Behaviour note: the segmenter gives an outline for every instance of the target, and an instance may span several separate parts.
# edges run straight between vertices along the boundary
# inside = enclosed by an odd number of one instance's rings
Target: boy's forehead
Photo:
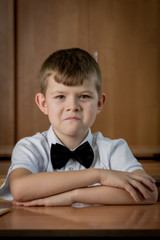
[[[76,88],[78,91],[78,89],[81,90],[88,89],[88,90],[93,87],[96,91],[96,87],[95,80],[91,78],[85,79],[84,79],[82,84],[67,85],[60,82],[60,83],[55,80],[54,75],[53,75],[48,78],[47,89],[50,90],[57,90],[66,89],[66,90],[70,88]]]
[[[96,82],[95,78],[91,77],[90,77],[83,79],[83,83],[82,81],[81,85],[79,81],[77,81],[77,85],[75,80],[73,84],[72,81],[72,79],[69,84],[66,84],[60,81],[61,82],[56,81],[55,75],[54,74],[52,75],[48,78],[48,84],[52,85],[63,86],[70,87],[74,86],[72,87],[76,86],[79,87],[87,85],[91,85],[95,83]]]

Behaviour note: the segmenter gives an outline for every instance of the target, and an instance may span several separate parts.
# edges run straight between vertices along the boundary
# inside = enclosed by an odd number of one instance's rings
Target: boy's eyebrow
[[[81,93],[86,93],[93,94],[93,92],[89,90],[83,90],[85,91],[81,91]]]
[[[56,90],[58,91],[51,92],[51,95],[58,94],[64,94],[65,92],[66,91],[62,91]]]
[[[58,90],[50,93],[52,94],[50,95],[59,94],[64,94],[68,92],[64,91]],[[81,90],[83,91],[78,91],[78,94],[86,93],[93,94],[93,92],[89,90]]]

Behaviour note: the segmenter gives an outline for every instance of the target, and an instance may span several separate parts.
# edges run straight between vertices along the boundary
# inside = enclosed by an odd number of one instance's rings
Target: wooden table
[[[61,236],[65,237],[70,236],[79,236],[83,237],[85,236],[98,237],[102,236],[109,237],[122,236],[120,237],[129,236],[136,237],[140,236],[149,237],[160,237],[160,201],[154,205],[140,205],[136,206],[132,205],[124,206],[92,206],[80,208],[70,207],[12,207],[11,203],[5,202],[1,202],[0,207],[11,207],[11,212],[4,215],[0,216],[0,236],[12,236],[41,237],[52,236],[56,237]]]
[[[61,236],[83,236],[99,237],[101,236],[108,237],[119,236],[123,237],[126,236],[139,237],[137,236],[151,237],[155,236],[160,237],[160,162],[152,160],[142,160],[141,162],[144,168],[150,175],[154,176],[157,181],[156,183],[159,191],[159,201],[156,205],[122,206],[94,206],[81,208],[67,207],[31,207],[27,208],[23,207],[12,207],[11,203],[7,202],[0,202],[0,207],[11,207],[11,212],[8,213],[0,217],[0,236],[26,236],[31,237],[35,236],[40,237],[52,236],[56,237]],[[10,163],[6,162],[0,169],[1,177],[5,177]]]

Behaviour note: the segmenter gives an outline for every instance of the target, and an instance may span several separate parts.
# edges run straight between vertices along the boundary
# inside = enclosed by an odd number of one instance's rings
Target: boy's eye
[[[83,94],[82,96],[81,94],[79,98],[82,99],[89,99],[91,97],[89,95]]]
[[[57,99],[61,100],[65,98],[65,96],[63,95],[60,95],[56,96],[56,98]]]

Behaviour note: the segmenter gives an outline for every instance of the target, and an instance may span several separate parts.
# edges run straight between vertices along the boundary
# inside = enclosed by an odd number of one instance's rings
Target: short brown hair
[[[54,77],[55,81],[59,83],[63,83],[64,85],[71,86],[82,85],[84,80],[94,78],[96,81],[96,86],[98,94],[99,96],[101,93],[101,72],[99,67],[97,63],[93,57],[87,52],[81,49],[77,48],[69,48],[71,49],[67,49],[59,50],[50,55],[44,62],[41,67],[39,76],[40,82],[40,88],[41,92],[45,95],[47,86],[47,82],[48,78],[49,77],[54,73],[55,73]]]

